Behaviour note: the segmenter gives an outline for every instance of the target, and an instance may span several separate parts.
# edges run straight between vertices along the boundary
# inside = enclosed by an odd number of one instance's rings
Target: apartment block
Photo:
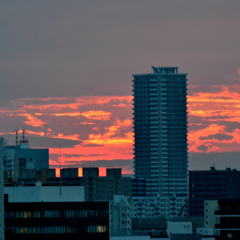
[[[189,171],[189,212],[190,216],[195,216],[204,217],[204,200],[216,200],[223,199],[240,198],[240,172],[235,169],[231,170],[229,167],[225,170],[218,170],[214,168],[216,167],[211,167],[211,169],[206,171]]]
[[[170,197],[174,196],[181,197],[188,197],[188,178],[187,133],[187,73],[178,73],[178,67],[152,67],[153,72],[144,74],[133,74],[133,107],[134,149],[134,174],[135,178],[146,178],[147,196],[154,197],[158,196],[163,197]]]

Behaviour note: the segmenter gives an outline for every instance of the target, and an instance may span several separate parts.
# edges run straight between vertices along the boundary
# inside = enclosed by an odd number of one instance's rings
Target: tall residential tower
[[[188,197],[188,177],[187,134],[187,74],[183,73],[178,73],[178,67],[152,67],[154,73],[142,74],[134,74],[133,85],[134,107],[133,105],[134,115],[134,134],[135,138],[134,151],[134,169],[136,178],[145,178],[147,181],[147,196],[152,197],[156,196],[163,197]]]

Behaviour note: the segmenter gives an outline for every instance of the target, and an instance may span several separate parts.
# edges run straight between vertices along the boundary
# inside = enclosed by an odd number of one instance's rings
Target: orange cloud
[[[208,127],[200,130],[194,131],[189,131],[188,135],[189,137],[189,141],[198,141],[196,140],[200,137],[198,136],[208,136],[210,134],[220,133],[224,133],[226,128],[226,126],[220,126],[216,124],[212,124]]]
[[[24,131],[28,134],[35,135],[40,135],[42,137],[46,134],[43,132],[38,132],[27,130]]]
[[[24,124],[35,127],[42,127],[43,129],[43,125],[47,123],[42,121],[43,120],[37,119],[38,118],[34,117],[30,114],[27,114],[27,113],[25,114],[19,114],[16,116],[24,116],[29,120],[25,121],[24,120]]]
[[[120,103],[122,104],[115,105],[111,105],[114,107],[127,107],[126,104]]]
[[[206,92],[204,93],[200,92],[196,93],[192,96],[188,96],[188,108],[189,120],[191,123],[191,119],[198,122],[189,124],[190,132],[189,130],[188,136],[189,152],[199,152],[203,151],[210,152],[239,151],[239,144],[240,134],[238,125],[240,122],[240,95],[238,92],[239,86],[230,87],[222,86],[215,86],[215,88],[219,88],[220,90],[216,92]],[[226,139],[219,139],[215,137],[210,138],[207,136],[214,136],[220,134],[226,137]],[[231,125],[232,131],[228,130],[229,123],[236,125]],[[232,127],[235,126],[235,129]],[[194,119],[191,117],[195,117]]]
[[[238,67],[237,72],[240,76],[240,68],[239,69]]]
[[[88,112],[83,112],[81,115],[89,119],[98,120],[103,120],[105,121],[110,120],[111,112],[99,111],[86,111]]]
[[[71,98],[21,99],[11,103],[13,110],[5,109],[0,109],[1,116],[14,115],[18,123],[19,117],[25,116],[24,123],[28,125],[28,134],[47,137],[77,141],[79,144],[68,148],[63,146],[62,151],[66,154],[82,154],[81,161],[92,161],[100,158],[109,161],[113,159],[131,159],[133,156],[133,147],[132,118],[132,96],[125,96],[121,97],[115,96],[84,96],[86,97]],[[188,97],[188,109],[189,123],[188,144],[190,152],[204,152],[239,151],[240,135],[238,124],[240,123],[240,101],[239,86],[215,86],[214,92],[198,92]],[[63,164],[68,165],[75,165],[63,157]],[[51,148],[51,153],[57,153],[58,149]],[[77,157],[73,158],[75,162],[80,161]],[[197,86],[189,86],[196,91]],[[52,160],[51,160],[51,164],[58,164]],[[222,139],[218,136],[222,135]]]
[[[75,123],[77,124],[90,125],[94,125],[96,123],[92,122],[82,122],[80,123]]]
[[[73,116],[74,117],[79,116],[82,114],[79,112],[74,112],[70,113],[57,113],[51,114],[49,115],[58,116]]]
[[[98,105],[102,105],[109,104],[113,106],[114,105],[121,107],[131,106],[132,100],[132,96],[82,96],[84,97],[70,98],[47,98],[43,99],[35,98],[29,98],[17,99],[18,104],[22,104],[22,109],[37,109],[40,111],[44,111],[47,109],[52,109],[56,111],[58,110],[65,109],[77,109],[81,106]],[[34,100],[38,102],[38,104],[33,104]],[[58,101],[58,103],[51,103],[51,101]],[[12,105],[16,102],[12,101]]]
[[[75,140],[79,141],[80,139],[80,135],[78,134],[69,135],[65,135],[62,133],[58,133],[57,136],[53,136],[51,135],[52,138],[66,139],[71,140]]]

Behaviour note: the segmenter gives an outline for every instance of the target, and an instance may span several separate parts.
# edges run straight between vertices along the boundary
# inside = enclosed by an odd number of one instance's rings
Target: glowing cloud
[[[89,119],[96,120],[106,120],[104,121],[110,120],[111,112],[99,111],[86,111],[88,112],[83,112],[81,115]]]
[[[29,120],[25,121],[24,120],[24,124],[35,127],[42,127],[43,129],[43,125],[47,123],[42,121],[43,120],[38,119],[30,114],[19,114],[16,116],[24,116]]]
[[[189,124],[189,132],[188,136],[189,150],[191,152],[212,152],[235,151],[239,151],[239,142],[240,136],[239,132],[240,114],[239,104],[240,100],[240,95],[238,92],[234,91],[231,85],[228,87],[224,86],[216,86],[213,88],[218,88],[219,91],[203,93],[201,92],[196,93],[192,96],[188,96],[189,121],[192,124]],[[226,136],[230,136],[229,139],[221,140],[216,137],[207,137],[210,136],[220,136],[217,134],[221,134]],[[239,90],[239,86],[235,86],[235,90]],[[232,127],[228,127],[230,122]],[[229,90],[230,87],[232,90]]]
[[[27,125],[26,135],[33,136],[39,136],[50,138],[55,141],[67,140],[73,143],[70,148],[62,146],[62,162],[63,166],[75,166],[81,163],[101,160],[110,161],[114,159],[128,160],[133,158],[133,139],[132,122],[131,118],[132,114],[132,96],[84,96],[86,97],[68,98],[45,98],[47,99],[31,98],[19,99],[11,102],[9,108],[0,109],[0,118],[5,120],[1,122],[2,126],[7,126],[9,121],[9,128],[0,135],[13,133],[12,125],[16,126]],[[240,85],[233,86],[214,86],[212,92],[197,92],[197,86],[191,86],[195,92],[193,95],[188,96],[188,107],[189,125],[188,140],[189,152],[210,152],[233,151],[239,151],[240,145],[240,132],[239,128],[240,118]],[[55,154],[59,154],[59,149],[51,147],[50,165],[57,165],[59,162],[58,158],[54,158]],[[129,171],[126,167],[125,172]]]

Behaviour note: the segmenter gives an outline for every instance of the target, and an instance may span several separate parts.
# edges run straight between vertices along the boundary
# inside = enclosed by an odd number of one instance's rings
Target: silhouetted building
[[[225,170],[217,170],[212,166],[211,169],[206,171],[189,171],[189,212],[190,216],[197,216],[204,217],[204,200],[214,200],[232,198],[240,198],[240,184],[239,186],[240,178],[240,172],[235,169],[231,170],[229,167]]]
[[[133,74],[133,105],[134,115],[133,119],[134,137],[134,174],[135,178],[146,178],[147,197],[188,197],[188,173],[187,138],[187,73],[178,73],[178,67],[152,67],[153,72],[144,74]]]
[[[85,197],[86,201],[108,201],[113,200],[113,195],[118,195],[131,196],[131,178],[129,177],[122,177],[121,170],[120,168],[111,168],[107,169],[107,172],[106,177],[100,177],[99,174],[99,169],[97,168],[83,168],[83,176],[81,179],[81,185],[85,187]]]
[[[49,169],[49,149],[31,148],[29,148],[29,143],[27,139],[25,137],[24,130],[22,140],[18,141],[18,135],[16,135],[16,145],[8,146],[4,146],[4,161],[5,181],[19,182],[18,181],[19,176],[21,176],[22,171],[29,170],[27,169],[34,170]]]
[[[44,186],[84,186],[85,192],[85,201],[108,201],[113,200],[113,195],[118,195],[131,196],[131,177],[123,177],[120,168],[110,168],[106,170],[106,176],[104,177],[99,176],[99,168],[83,168],[83,177],[78,177],[78,168],[65,168],[61,170],[61,178],[55,176],[55,169],[39,170],[40,171],[32,170],[23,170],[19,178],[17,185],[26,186],[34,186],[36,181],[42,182],[43,187]],[[15,183],[11,182],[5,182],[5,186],[15,185]]]

